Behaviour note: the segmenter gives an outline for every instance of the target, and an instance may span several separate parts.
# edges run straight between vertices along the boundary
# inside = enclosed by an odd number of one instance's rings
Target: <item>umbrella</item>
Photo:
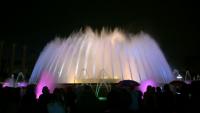
[[[188,85],[183,81],[179,80],[175,80],[169,83],[170,84],[176,87],[184,87]]]
[[[140,85],[137,81],[131,80],[123,80],[117,83],[119,84],[117,85],[127,87],[132,87],[132,88],[136,87]]]

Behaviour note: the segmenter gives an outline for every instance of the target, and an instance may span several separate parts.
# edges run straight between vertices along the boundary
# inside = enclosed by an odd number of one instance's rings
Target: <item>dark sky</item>
[[[158,1],[146,0],[132,0],[128,1],[124,0],[84,0],[80,1],[76,0],[65,0],[65,2],[58,2],[57,0],[53,2],[40,0],[28,1],[30,0],[22,1],[17,0],[13,1],[8,0],[0,3],[0,28],[1,26],[0,35],[0,41],[3,41],[8,44],[15,43],[21,45],[27,45],[30,51],[34,50],[37,56],[45,45],[56,36],[67,36],[75,30],[79,30],[81,27],[88,26],[99,29],[104,26],[113,28],[114,27],[120,27],[132,32],[136,32],[142,30],[152,35],[159,44],[171,66],[177,68],[192,69],[199,70],[200,59],[199,46],[200,39],[199,32],[199,4],[190,0],[189,2],[178,1],[173,0],[169,1],[163,0]]]

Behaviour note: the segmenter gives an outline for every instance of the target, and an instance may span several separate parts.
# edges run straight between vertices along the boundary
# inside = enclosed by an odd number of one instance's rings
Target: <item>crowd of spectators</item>
[[[110,92],[106,95],[106,100],[102,100],[98,99],[95,94],[91,87],[87,85],[82,86],[78,88],[74,86],[68,86],[64,88],[55,88],[51,94],[47,86],[43,87],[42,93],[37,100],[35,90],[35,85],[28,85],[27,87],[19,88],[4,87],[0,86],[0,113],[196,113],[200,112],[198,107],[200,100],[200,81],[192,81],[191,84],[187,84],[180,86],[173,86],[170,84],[166,84],[161,87],[154,87],[149,85],[144,93],[136,88],[127,87],[123,87],[115,85],[113,85]]]

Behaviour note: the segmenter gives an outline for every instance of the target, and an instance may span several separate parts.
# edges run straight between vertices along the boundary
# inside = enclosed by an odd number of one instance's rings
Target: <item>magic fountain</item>
[[[115,83],[121,80],[133,80],[139,82],[139,83],[148,80],[152,80],[158,83],[168,83],[174,79],[172,72],[162,52],[156,42],[147,34],[143,32],[136,34],[126,33],[120,30],[116,29],[111,32],[104,30],[101,31],[101,33],[97,33],[89,29],[84,30],[86,31],[80,31],[76,33],[71,34],[68,38],[64,39],[57,38],[46,45],[44,49],[41,53],[36,63],[30,79],[29,78],[29,83],[37,84],[40,82],[45,82],[49,81],[57,84],[68,83],[95,83],[106,82]]]

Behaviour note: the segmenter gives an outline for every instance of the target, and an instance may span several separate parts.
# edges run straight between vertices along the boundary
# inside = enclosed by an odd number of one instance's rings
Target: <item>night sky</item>
[[[199,55],[200,57],[199,46],[200,41],[199,30],[199,13],[199,4],[190,0],[189,2],[177,1],[173,0],[169,1],[162,0],[158,1],[144,0],[131,1],[119,0],[110,0],[112,1],[104,0],[85,0],[80,1],[76,0],[65,0],[65,2],[58,2],[57,0],[53,2],[40,0],[28,1],[30,0],[22,1],[17,0],[13,2],[8,0],[0,3],[0,28],[1,26],[0,35],[0,40],[8,44],[16,43],[18,45],[26,45],[28,49],[28,54],[34,54],[38,57],[44,46],[56,36],[67,37],[72,31],[78,31],[81,27],[90,26],[95,29],[101,29],[102,27],[106,27],[110,28],[119,27],[134,33],[142,30],[150,34],[159,44],[169,63],[172,68],[183,69],[181,70],[188,69],[200,72],[199,67],[200,62]]]

